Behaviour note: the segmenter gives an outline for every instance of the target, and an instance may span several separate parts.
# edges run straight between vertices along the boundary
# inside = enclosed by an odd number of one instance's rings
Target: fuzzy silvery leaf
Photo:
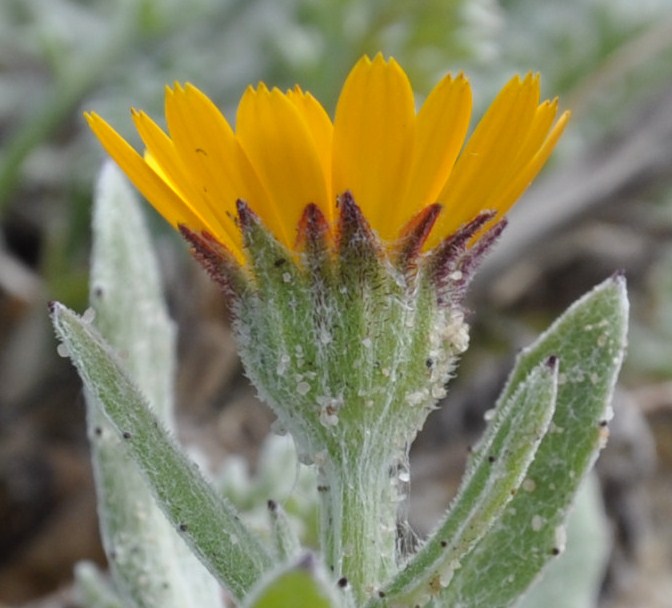
[[[98,490],[101,496],[101,514],[104,539],[114,565],[117,586],[132,606],[221,606],[219,587],[185,546],[183,540],[234,596],[241,598],[270,565],[270,556],[240,521],[234,510],[216,494],[164,429],[172,426],[172,390],[174,331],[163,306],[158,270],[138,210],[134,208],[133,198],[118,172],[109,165],[103,172],[97,195],[92,293],[96,323],[114,343],[106,343],[91,323],[91,313],[81,318],[57,303],[51,306],[52,320],[63,346],[82,376],[86,389]],[[163,513],[153,506],[155,496]]]
[[[593,608],[599,604],[599,595],[609,557],[611,538],[608,521],[604,509],[599,481],[593,472],[585,480],[575,499],[575,503],[567,522],[567,550],[547,567],[540,579],[536,580],[516,608]]]
[[[249,531],[230,504],[218,496],[196,467],[184,454],[151,411],[145,399],[131,380],[117,356],[94,328],[64,306],[52,302],[51,315],[57,335],[83,380],[87,391],[96,399],[123,439],[121,447],[137,464],[146,479],[159,506],[174,527],[208,569],[236,598],[241,599],[271,565],[271,557],[258,538]]]
[[[122,354],[125,369],[145,397],[152,410],[166,427],[173,428],[173,387],[175,360],[175,328],[168,316],[164,302],[158,266],[137,200],[120,171],[110,162],[102,170],[97,186],[93,212],[93,243],[90,299],[95,316],[93,322],[115,351]],[[131,605],[152,607],[160,605],[166,608],[217,607],[222,604],[219,585],[186,545],[155,503],[145,480],[122,446],[122,440],[107,419],[95,394],[86,390],[87,422],[91,443],[101,531],[115,586]]]
[[[295,530],[293,529],[288,517],[282,506],[273,500],[268,500],[268,506],[271,532],[271,536],[277,557],[283,561],[295,557],[298,553],[300,549],[300,543]]]
[[[124,603],[115,590],[111,588],[110,583],[93,562],[82,561],[76,564],[74,574],[77,600],[84,606],[88,608],[125,608]]]
[[[628,304],[624,277],[617,275],[605,281],[575,303],[530,347],[521,352],[504,391],[504,398],[511,394],[522,379],[536,366],[551,355],[559,359],[558,392],[555,411],[549,431],[542,441],[519,491],[490,531],[461,562],[447,588],[439,592],[439,604],[447,606],[503,608],[514,604],[539,575],[545,564],[564,551],[566,540],[566,517],[581,483],[607,439],[613,390],[625,351],[628,314]]]
[[[424,604],[449,582],[462,559],[487,532],[502,513],[522,482],[553,416],[557,391],[558,363],[556,357],[550,357],[532,370],[508,397],[499,404],[480,443],[475,450],[459,491],[445,519],[431,535],[427,542],[392,581],[382,589],[381,597],[373,600],[368,606]]]

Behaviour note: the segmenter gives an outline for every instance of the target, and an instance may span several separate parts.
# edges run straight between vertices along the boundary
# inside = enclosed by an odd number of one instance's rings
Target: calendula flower
[[[88,122],[108,152],[150,202],[171,224],[211,235],[242,263],[243,239],[237,220],[237,201],[245,201],[280,242],[290,249],[297,248],[297,228],[308,204],[315,205],[333,229],[338,214],[337,200],[348,191],[375,233],[386,243],[396,242],[415,215],[433,205],[440,204],[440,212],[423,248],[430,249],[483,211],[495,211],[499,217],[507,211],[546,162],[568,119],[566,112],[554,123],[558,101],[539,101],[539,76],[514,77],[502,90],[464,147],[473,98],[465,76],[446,76],[432,91],[416,114],[413,92],[407,76],[394,58],[386,62],[380,54],[372,60],[364,56],[352,70],[343,87],[332,122],[320,103],[310,94],[297,87],[285,93],[262,84],[245,92],[238,107],[235,132],[213,103],[192,84],[166,89],[165,111],[168,133],[164,132],[145,112],[132,110],[133,121],[146,147],[144,157],[135,152],[98,114],[87,114]]]
[[[302,459],[319,465],[323,491],[327,561],[336,576],[367,572],[368,580],[353,580],[355,589],[378,584],[395,568],[396,532],[394,525],[361,530],[343,514],[359,508],[371,522],[392,521],[400,499],[408,446],[444,391],[457,357],[469,344],[461,302],[467,285],[480,259],[504,228],[503,216],[545,163],[568,121],[567,112],[556,119],[557,101],[541,101],[537,75],[509,80],[466,142],[472,102],[470,85],[464,75],[444,77],[416,112],[411,84],[397,61],[362,57],[348,76],[339,98],[333,122],[315,97],[297,87],[287,92],[260,86],[247,89],[239,104],[234,130],[213,103],[192,84],[166,89],[166,132],[141,110],[131,114],[147,150],[141,156],[96,113],[86,117],[104,147],[154,207],[189,240],[199,261],[230,295],[239,348],[248,376],[294,438]],[[372,564],[353,563],[365,554]]]

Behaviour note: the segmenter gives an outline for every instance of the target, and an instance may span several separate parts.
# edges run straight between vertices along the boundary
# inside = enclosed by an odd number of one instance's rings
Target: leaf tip
[[[548,356],[548,357],[545,362],[547,367],[551,370],[554,371],[558,366],[559,360],[558,356],[553,354],[553,355]]]

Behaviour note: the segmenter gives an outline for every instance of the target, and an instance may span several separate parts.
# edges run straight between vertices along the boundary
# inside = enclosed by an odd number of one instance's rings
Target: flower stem
[[[396,563],[398,495],[396,473],[393,478],[390,472],[397,470],[386,457],[374,457],[359,450],[355,453],[349,453],[338,459],[333,459],[322,467],[319,491],[321,502],[321,536],[327,565],[337,578],[346,577],[358,604],[362,603],[395,571]]]

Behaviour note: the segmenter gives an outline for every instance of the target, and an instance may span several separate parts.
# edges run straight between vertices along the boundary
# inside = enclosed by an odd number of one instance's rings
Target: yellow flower
[[[315,97],[297,87],[285,93],[262,85],[247,88],[238,107],[235,132],[209,98],[191,84],[165,89],[166,133],[143,111],[132,110],[133,121],[147,149],[142,157],[95,112],[85,116],[104,147],[154,207],[175,227],[182,225],[195,232],[208,232],[242,262],[242,237],[237,221],[236,201],[244,200],[282,244],[293,250],[297,245],[297,227],[307,204],[314,203],[333,227],[336,218],[338,197],[349,191],[370,225],[384,242],[394,242],[409,222],[426,207],[439,202],[442,210],[424,246],[430,250],[480,213],[489,209],[501,216],[509,209],[545,163],[568,121],[567,111],[556,120],[557,100],[539,102],[539,76],[515,77],[503,88],[463,148],[472,105],[470,85],[464,76],[446,76],[432,91],[417,113],[409,80],[398,63],[379,54],[372,60],[364,56],[348,75],[339,98],[333,122]]]

